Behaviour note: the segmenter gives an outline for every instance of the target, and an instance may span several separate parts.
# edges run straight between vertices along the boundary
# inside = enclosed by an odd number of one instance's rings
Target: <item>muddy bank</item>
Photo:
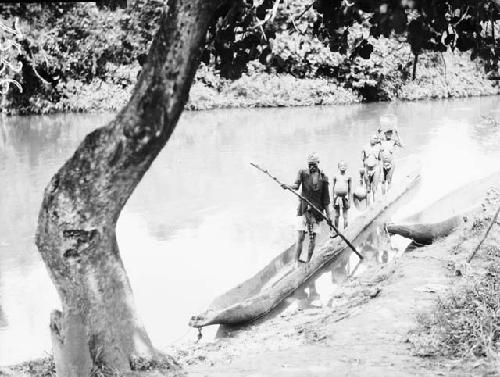
[[[228,330],[225,338],[212,342],[178,346],[170,350],[193,376],[243,376],[252,375],[267,376],[332,375],[332,370],[338,376],[388,376],[443,375],[447,376],[484,375],[496,368],[489,359],[457,359],[425,355],[420,344],[416,341],[415,333],[420,325],[418,319],[423,315],[432,313],[439,297],[444,297],[454,288],[476,275],[483,273],[485,264],[498,262],[500,256],[489,252],[500,232],[500,226],[482,248],[487,251],[479,253],[462,276],[457,276],[455,270],[461,268],[466,257],[482,235],[482,227],[478,228],[478,221],[486,222],[487,214],[481,210],[446,239],[441,240],[430,246],[405,253],[390,263],[381,267],[373,267],[359,278],[349,281],[343,288],[341,293],[331,298],[333,305],[329,307],[291,310],[265,322],[240,329]]]

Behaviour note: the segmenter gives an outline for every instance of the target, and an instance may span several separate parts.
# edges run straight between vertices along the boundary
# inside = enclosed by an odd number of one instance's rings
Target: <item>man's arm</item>
[[[299,171],[296,180],[294,183],[295,184],[290,185],[282,184],[281,187],[285,189],[287,189],[298,190],[301,184],[302,180],[302,175],[300,169]]]
[[[350,202],[352,199],[352,180],[350,176],[348,179],[348,201]]]
[[[402,142],[398,131],[396,127],[395,132],[395,137],[396,135],[395,144],[396,145],[400,147],[403,148],[403,144]]]
[[[399,135],[398,135],[396,140],[395,138],[395,145],[402,148],[404,147],[402,143],[400,137],[399,139]]]
[[[330,221],[331,217],[329,206],[326,206],[325,208],[325,212],[327,219],[329,219]]]
[[[332,191],[332,197],[335,198],[335,191],[336,177],[333,178]]]
[[[325,176],[324,186],[322,196],[322,201],[323,207],[325,210],[326,215],[328,219],[331,219],[330,211],[329,208],[330,202],[329,187],[328,178]]]

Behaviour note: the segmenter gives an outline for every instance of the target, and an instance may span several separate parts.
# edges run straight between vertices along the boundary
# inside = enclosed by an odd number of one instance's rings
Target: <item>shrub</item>
[[[420,327],[416,335],[412,337],[412,341],[416,347],[416,353],[421,356],[442,356],[454,358],[462,358],[496,356],[500,350],[500,297],[498,293],[500,286],[500,267],[491,266],[487,274],[477,281],[465,285],[448,296],[439,300],[434,312],[430,315],[419,317]]]

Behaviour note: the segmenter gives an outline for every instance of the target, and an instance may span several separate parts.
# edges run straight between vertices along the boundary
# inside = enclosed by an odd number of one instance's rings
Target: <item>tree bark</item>
[[[415,80],[416,78],[417,68],[418,58],[418,54],[414,54],[413,66],[412,71],[412,80]]]
[[[109,124],[87,135],[74,154],[54,176],[46,188],[39,215],[36,243],[58,292],[62,305],[62,312],[54,312],[51,319],[53,345],[58,376],[89,376],[92,370],[110,371],[123,373],[131,371],[131,359],[135,356],[153,357],[157,355],[145,330],[137,315],[131,287],[120,256],[115,233],[116,222],[123,207],[137,185],[173,132],[186,101],[198,63],[198,59],[207,28],[217,9],[225,0],[169,0],[149,52],[148,57],[129,102]]]

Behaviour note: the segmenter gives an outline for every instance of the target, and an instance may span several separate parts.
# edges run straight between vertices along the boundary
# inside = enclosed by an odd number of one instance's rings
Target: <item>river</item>
[[[460,185],[500,169],[500,127],[485,126],[484,116],[493,116],[500,121],[500,96],[462,100],[367,104],[344,106],[297,108],[230,110],[184,113],[174,134],[126,205],[118,222],[118,242],[131,282],[139,312],[155,345],[160,349],[187,337],[195,337],[195,332],[187,327],[188,317],[203,310],[214,297],[249,277],[294,241],[296,199],[250,166],[248,162],[257,162],[287,182],[292,184],[299,168],[305,167],[305,158],[313,150],[319,154],[322,168],[331,178],[340,159],[346,160],[353,176],[357,175],[362,148],[377,129],[379,115],[391,111],[398,116],[400,134],[406,147],[397,153],[402,160],[417,155],[422,163],[423,177],[421,186],[410,202],[394,215],[403,217],[433,201]],[[0,257],[0,365],[6,365],[45,355],[51,350],[48,326],[50,310],[59,307],[58,297],[34,244],[37,216],[44,187],[62,163],[69,157],[86,133],[110,120],[113,114],[73,114],[52,116],[6,118],[0,125]]]

